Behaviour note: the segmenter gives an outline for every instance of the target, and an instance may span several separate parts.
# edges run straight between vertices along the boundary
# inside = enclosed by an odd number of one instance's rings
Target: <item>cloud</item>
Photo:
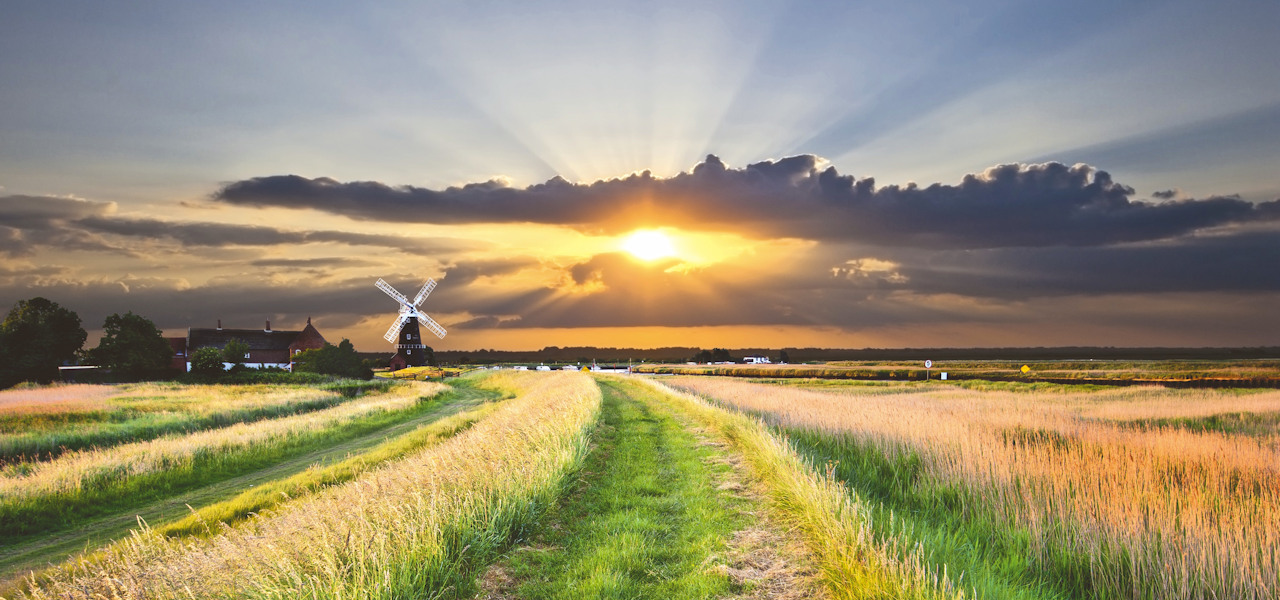
[[[221,248],[239,246],[269,247],[316,243],[326,243],[387,248],[407,253],[446,253],[487,248],[487,243],[456,238],[423,238],[329,230],[289,230],[267,226],[204,222],[186,222],[116,216],[114,203],[45,196],[0,196],[0,215],[5,225],[0,227],[0,252],[13,256],[27,255],[40,246],[116,253],[136,256],[137,252],[126,244],[109,242],[103,235],[154,241],[172,241],[184,247]]]
[[[292,259],[282,258],[258,259],[250,261],[249,265],[263,267],[279,267],[293,269],[320,269],[367,266],[379,266],[383,263],[368,260],[339,257],[326,257],[324,258]]]
[[[996,297],[1010,299],[1069,295],[1150,294],[1205,291],[1251,293],[1280,293],[1280,231],[1253,231],[1233,235],[1211,236],[1164,242],[1092,248],[1073,248],[995,249],[976,251],[933,253],[910,262],[900,270],[910,281],[910,289],[922,293],[953,293],[976,297]]]
[[[496,277],[510,274],[541,263],[537,259],[527,256],[518,256],[495,259],[476,260],[457,262],[445,268],[445,275],[441,278],[451,285],[464,285],[469,284],[483,277]]]
[[[1151,193],[1154,198],[1167,200],[1176,197],[1179,193],[1179,191],[1175,189],[1169,189],[1171,190],[1158,191]]]
[[[362,220],[399,221],[445,224],[470,223],[539,223],[616,233],[640,227],[671,226],[689,229],[736,231],[755,235],[930,248],[974,248],[1100,245],[1169,238],[1223,225],[1249,222],[1264,217],[1257,206],[1233,196],[1151,203],[1133,200],[1134,189],[1114,181],[1108,173],[1083,164],[1068,166],[1058,163],[1001,165],[964,177],[960,183],[876,187],[874,179],[843,175],[813,155],[800,155],[733,169],[712,155],[688,172],[664,179],[645,173],[589,184],[572,184],[558,177],[520,190],[493,182],[436,190],[371,182],[342,183],[328,178],[309,179],[295,175],[259,177],[228,184],[214,194],[215,200],[242,206],[310,208]]]
[[[116,210],[116,204],[112,202],[102,202],[66,197],[17,195],[0,197],[0,221],[11,227],[27,229],[36,229],[45,228],[55,223],[111,214]]]

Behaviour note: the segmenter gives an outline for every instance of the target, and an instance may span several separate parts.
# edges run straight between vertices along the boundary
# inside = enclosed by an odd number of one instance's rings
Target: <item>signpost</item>
[[[1021,371],[1024,375],[1030,372],[1030,368],[1028,365],[1024,364],[1021,368]]]
[[[930,370],[933,364],[931,360],[926,360],[924,364],[925,364],[926,372],[926,380],[929,380],[930,376]]]

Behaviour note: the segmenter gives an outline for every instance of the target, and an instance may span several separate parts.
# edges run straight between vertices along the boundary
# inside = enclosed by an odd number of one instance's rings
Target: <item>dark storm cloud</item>
[[[488,245],[480,242],[449,238],[430,239],[330,230],[313,231],[280,229],[267,226],[243,225],[208,222],[181,222],[113,216],[115,204],[67,198],[31,196],[0,197],[0,218],[4,219],[0,231],[0,252],[14,256],[28,254],[37,246],[119,253],[136,255],[126,244],[112,243],[100,236],[106,235],[146,240],[168,240],[187,247],[276,246],[312,243],[333,243],[346,245],[380,247],[407,252],[430,253],[480,249]]]
[[[979,251],[933,253],[916,261],[908,259],[900,271],[910,281],[909,288],[921,293],[945,293],[1009,299],[1063,295],[1146,294],[1211,291],[1230,292],[1280,292],[1280,231],[1261,231],[1148,244],[1090,248],[995,249]]]
[[[646,173],[586,185],[572,184],[558,178],[520,190],[490,183],[435,190],[370,182],[341,183],[327,178],[309,179],[293,175],[256,178],[229,184],[215,194],[216,199],[237,205],[312,208],[358,219],[434,223],[542,223],[618,233],[642,226],[669,225],[693,229],[742,231],[752,234],[931,248],[972,248],[1099,245],[1169,238],[1212,227],[1271,217],[1266,210],[1232,196],[1153,203],[1133,200],[1134,189],[1112,180],[1109,174],[1085,165],[1068,166],[1058,163],[998,166],[964,178],[958,185],[938,184],[876,187],[874,179],[842,175],[833,167],[819,169],[821,160],[807,154],[729,169],[714,155],[688,172],[663,180]]]
[[[1151,193],[1154,198],[1166,200],[1171,199],[1178,195],[1178,190],[1166,190],[1162,191],[1158,191]]]

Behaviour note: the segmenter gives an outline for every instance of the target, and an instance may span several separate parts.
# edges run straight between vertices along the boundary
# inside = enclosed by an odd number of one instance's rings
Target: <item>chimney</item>
[[[222,330],[221,320],[219,318],[217,321],[217,330],[220,331]]]
[[[270,333],[271,329],[269,320],[267,320],[266,323],[264,331]]]

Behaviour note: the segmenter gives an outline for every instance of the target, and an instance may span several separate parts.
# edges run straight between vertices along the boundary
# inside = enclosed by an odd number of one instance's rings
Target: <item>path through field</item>
[[[289,477],[314,465],[330,464],[367,451],[386,441],[410,432],[417,428],[478,406],[497,397],[497,392],[469,387],[458,387],[443,399],[431,401],[424,410],[406,412],[407,419],[395,421],[384,427],[352,437],[346,437],[322,448],[309,450],[268,466],[232,476],[164,499],[122,509],[108,515],[81,522],[60,531],[8,541],[0,548],[0,594],[28,572],[58,562],[87,548],[95,548],[127,534],[138,525],[139,517],[154,527],[181,518],[190,512],[188,506],[197,509],[231,498],[257,485]]]
[[[675,399],[634,381],[598,378],[604,394],[603,413],[595,434],[594,448],[568,497],[554,508],[536,535],[484,572],[479,581],[480,597],[493,600],[572,598],[823,598],[824,593],[800,543],[778,532],[739,455],[707,429]]]

